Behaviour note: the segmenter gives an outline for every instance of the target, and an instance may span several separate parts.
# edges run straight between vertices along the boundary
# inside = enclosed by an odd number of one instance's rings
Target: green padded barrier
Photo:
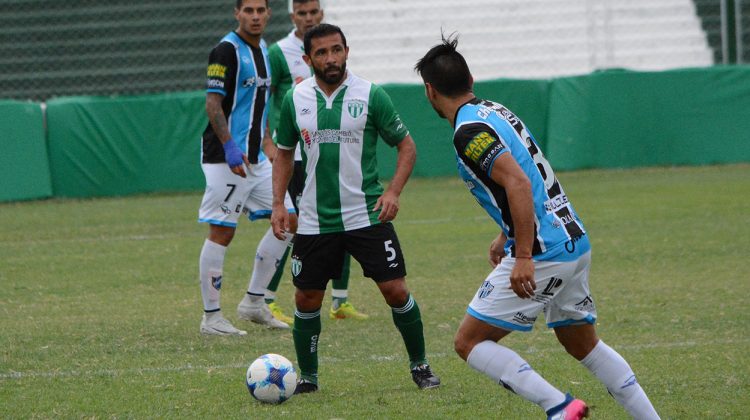
[[[125,97],[73,97],[53,100],[48,103],[47,115],[53,189],[55,196],[68,197],[110,196],[159,191],[195,190],[203,187],[204,180],[200,165],[200,136],[206,125],[203,91],[186,93]]]
[[[0,101],[0,150],[0,201],[11,201],[51,197],[52,193],[47,147],[44,132],[43,112],[39,103],[10,101]]]
[[[551,82],[547,156],[554,168],[568,170],[587,168],[620,168],[669,165],[696,165],[744,162],[750,161],[750,67],[716,67],[701,69],[689,69],[660,72],[607,71],[584,76],[558,79]]]

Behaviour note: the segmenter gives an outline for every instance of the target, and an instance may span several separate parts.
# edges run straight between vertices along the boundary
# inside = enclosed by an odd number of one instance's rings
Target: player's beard
[[[346,73],[346,61],[340,66],[330,65],[323,69],[319,69],[313,65],[313,70],[317,78],[323,81],[329,85],[336,85],[340,83]],[[339,70],[332,74],[328,74],[328,71],[334,69]]]

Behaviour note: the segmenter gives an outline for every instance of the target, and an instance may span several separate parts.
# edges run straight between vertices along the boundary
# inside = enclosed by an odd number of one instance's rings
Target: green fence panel
[[[48,154],[44,131],[43,113],[39,103],[10,101],[0,101],[0,147],[2,151],[0,155],[0,201],[10,201],[51,197],[52,191]]]
[[[455,156],[452,140],[453,130],[447,120],[439,118],[426,98],[423,85],[383,85],[394,103],[417,145],[417,163],[412,176],[452,176],[457,174]],[[518,115],[529,127],[531,131],[543,147],[546,136],[549,84],[547,80],[502,80],[476,82],[474,92],[478,97],[501,103]],[[389,178],[395,169],[396,151],[387,147],[379,147],[378,154],[380,173]]]
[[[71,197],[110,196],[159,191],[195,190],[204,186],[204,180],[200,165],[200,136],[207,123],[204,108],[204,92],[126,97],[73,97],[53,100],[48,103],[47,114],[53,190],[56,196]]]
[[[606,71],[585,76],[557,79],[551,82],[547,156],[554,168],[568,170],[587,168],[639,167],[644,166],[720,164],[750,161],[750,67],[718,67],[714,68],[650,72]]]

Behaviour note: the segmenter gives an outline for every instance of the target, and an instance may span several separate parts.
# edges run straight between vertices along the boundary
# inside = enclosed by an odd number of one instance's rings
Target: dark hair
[[[459,96],[472,90],[472,77],[467,64],[464,58],[456,49],[458,42],[458,37],[449,36],[446,40],[445,35],[441,35],[442,43],[433,47],[419,60],[415,66],[415,70],[420,74],[425,83],[429,83],[441,94],[451,97]]]
[[[339,26],[330,24],[322,23],[315,26],[309,30],[304,34],[304,48],[305,54],[309,56],[311,53],[311,40],[313,39],[335,34],[339,34],[341,36],[344,47],[347,47],[347,43],[346,38],[343,33]]]
[[[235,8],[238,9],[240,9],[241,8],[243,3],[244,3],[244,0],[236,0],[236,4]],[[266,6],[268,9],[269,7],[269,0],[265,0]]]

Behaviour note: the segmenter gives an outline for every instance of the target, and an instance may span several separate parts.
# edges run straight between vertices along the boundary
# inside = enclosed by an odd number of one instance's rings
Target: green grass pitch
[[[471,369],[453,353],[453,336],[468,303],[490,269],[485,253],[497,230],[457,178],[412,179],[403,193],[396,225],[407,260],[407,281],[423,313],[428,355],[444,386],[421,393],[411,381],[405,351],[388,309],[374,286],[353,263],[350,300],[372,318],[367,321],[334,321],[324,318],[319,350],[321,392],[295,397],[278,407],[254,402],[243,383],[248,363],[263,353],[276,352],[295,360],[291,332],[268,330],[236,320],[235,308],[247,286],[256,244],[268,223],[242,221],[226,259],[222,300],[226,316],[250,333],[244,338],[202,337],[198,331],[202,311],[196,265],[207,227],[196,223],[200,193],[89,200],[59,200],[0,204],[0,418],[183,418],[416,419],[543,418],[544,412]],[[589,231],[593,246],[591,284],[599,315],[599,335],[629,361],[662,418],[746,418],[750,400],[750,262],[750,165],[708,167],[566,172],[557,174]],[[594,419],[623,419],[628,417],[600,384],[558,345],[540,319],[532,333],[514,333],[502,342],[522,354],[550,383],[589,402]],[[291,314],[293,289],[287,273],[279,292],[279,302]]]

